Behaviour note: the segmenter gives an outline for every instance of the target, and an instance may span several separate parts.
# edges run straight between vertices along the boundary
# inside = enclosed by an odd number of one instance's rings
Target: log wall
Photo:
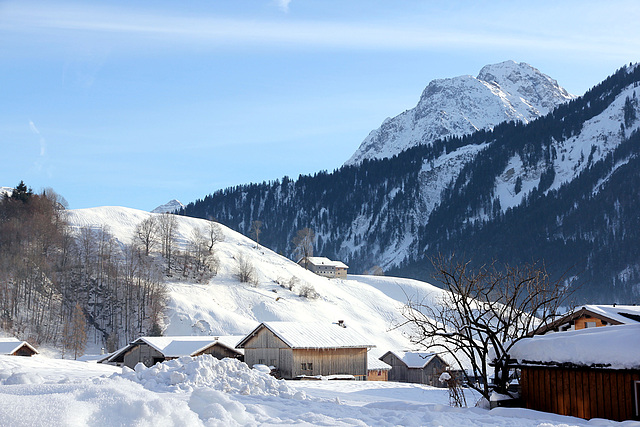
[[[522,397],[527,408],[542,411],[588,419],[595,418],[604,418],[617,421],[640,419],[636,412],[635,381],[640,381],[640,370],[620,370],[577,368],[535,367],[522,367],[520,384],[522,388]]]

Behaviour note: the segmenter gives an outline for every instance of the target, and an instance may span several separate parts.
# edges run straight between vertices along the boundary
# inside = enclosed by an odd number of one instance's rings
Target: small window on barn
[[[597,326],[595,321],[588,321],[590,322],[585,322],[585,328],[593,328]]]
[[[301,369],[303,370],[307,370],[307,364],[305,363],[301,363]]]
[[[377,375],[380,376],[382,375],[382,371],[380,370],[378,370]]]
[[[312,363],[309,363],[307,364],[308,370],[313,370],[313,365]]]

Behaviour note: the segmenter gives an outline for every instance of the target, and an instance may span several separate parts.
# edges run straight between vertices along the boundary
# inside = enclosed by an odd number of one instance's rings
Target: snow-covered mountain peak
[[[539,71],[539,70],[524,62],[519,63],[512,61],[506,61],[501,63],[488,65],[482,68],[477,78],[478,80],[498,85],[502,91],[514,96],[518,95],[536,107],[541,115],[545,115],[559,104],[567,101],[575,97],[569,93],[557,83],[557,81]]]
[[[176,211],[184,207],[184,205],[179,201],[175,199],[173,199],[165,204],[157,207],[150,212],[153,213],[171,213]]]
[[[428,144],[436,140],[450,136],[460,136],[481,129],[490,129],[502,122],[512,120],[528,122],[549,112],[558,105],[574,98],[554,80],[528,64],[508,61],[483,67],[478,76],[464,75],[458,77],[434,80],[425,88],[416,107],[390,119],[386,119],[379,128],[371,132],[346,164],[356,164],[365,159],[386,158],[419,144]]]

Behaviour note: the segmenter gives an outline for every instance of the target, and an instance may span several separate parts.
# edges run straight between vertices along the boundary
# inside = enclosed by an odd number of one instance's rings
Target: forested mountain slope
[[[636,180],[638,151],[637,136],[639,108],[636,92],[640,76],[639,67],[631,65],[621,69],[581,97],[561,105],[547,115],[529,123],[509,122],[462,137],[452,137],[408,149],[391,158],[366,160],[357,165],[347,165],[331,173],[323,172],[293,180],[286,178],[268,183],[244,185],[219,191],[186,206],[182,213],[203,218],[212,217],[241,232],[249,235],[253,221],[262,221],[261,242],[278,252],[293,257],[292,239],[299,228],[310,227],[316,231],[315,253],[340,259],[350,265],[352,272],[361,272],[377,265],[400,274],[429,278],[429,256],[457,252],[479,263],[496,258],[504,262],[543,261],[555,276],[568,272],[581,287],[580,294],[594,301],[611,302],[612,298],[630,298],[638,293],[637,276],[640,267],[632,256],[640,250],[640,240],[634,238],[634,212],[639,211],[637,186],[626,185]]]

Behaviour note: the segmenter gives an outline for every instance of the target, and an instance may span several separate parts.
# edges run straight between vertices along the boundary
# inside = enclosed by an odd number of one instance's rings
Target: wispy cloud
[[[287,12],[289,11],[289,5],[291,1],[292,0],[276,0],[276,3],[281,10],[286,13]]]
[[[461,11],[457,16],[451,13],[439,21],[433,17],[423,23],[416,20],[407,22],[361,21],[267,20],[230,18],[210,15],[196,16],[142,12],[137,10],[78,4],[72,6],[43,4],[22,6],[21,2],[4,8],[0,28],[3,32],[24,35],[26,39],[39,35],[53,39],[58,46],[75,46],[85,40],[116,44],[121,53],[131,48],[137,53],[167,51],[172,48],[195,44],[213,49],[221,47],[225,48],[274,46],[279,47],[387,50],[437,50],[456,49],[475,52],[479,49],[536,49],[541,51],[564,52],[633,56],[640,50],[640,33],[637,28],[621,25],[613,33],[610,29],[599,31],[597,26],[592,26],[593,31],[578,33],[573,29],[545,22],[535,26],[521,25],[515,28],[503,25],[509,18],[488,22]],[[288,10],[290,0],[274,0],[282,10]]]
[[[44,137],[43,137],[33,121],[29,121],[29,127],[32,132],[36,135],[37,135],[39,139],[40,149],[40,157],[44,157],[46,154],[46,141]]]

